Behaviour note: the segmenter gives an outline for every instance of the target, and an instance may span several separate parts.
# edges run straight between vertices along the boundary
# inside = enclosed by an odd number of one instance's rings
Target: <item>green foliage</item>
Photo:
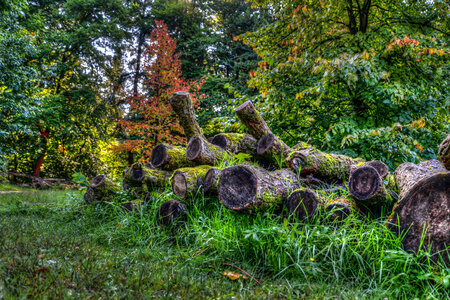
[[[242,35],[240,39],[254,47],[255,52],[264,59],[249,83],[261,92],[260,102],[266,111],[272,111],[269,117],[271,127],[290,143],[311,138],[312,143],[324,149],[360,155],[367,159],[379,158],[388,162],[391,168],[401,161],[436,158],[436,146],[449,130],[449,63],[447,6],[441,1],[418,1],[413,3],[397,1],[383,1],[375,3],[370,1],[294,1],[253,1],[257,4],[272,7],[277,21],[255,32]],[[414,123],[425,124],[420,127]],[[400,126],[402,130],[394,129]]]

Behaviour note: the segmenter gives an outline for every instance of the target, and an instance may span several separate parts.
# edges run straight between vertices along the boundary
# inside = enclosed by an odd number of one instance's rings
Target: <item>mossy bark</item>
[[[288,198],[286,204],[286,206],[290,214],[295,216],[297,220],[304,220],[313,217],[317,212],[319,207],[320,201],[318,195],[314,191],[307,188],[299,188],[292,192]]]
[[[189,168],[183,168],[176,170],[171,178],[171,184],[173,193],[177,196],[183,199],[187,198],[194,193],[203,185],[205,177],[207,173],[212,167],[205,165]]]
[[[153,150],[151,156],[151,162],[154,167],[164,170],[171,171],[184,167],[188,167],[195,166],[195,162],[188,160],[186,156],[186,148],[179,146],[174,146],[166,144],[161,143],[156,146]]]
[[[88,188],[84,197],[85,201],[89,204],[96,202],[112,201],[115,196],[121,189],[119,185],[107,178],[104,174],[100,174],[93,178],[90,182],[90,188]]]
[[[251,101],[247,101],[239,106],[235,111],[238,117],[241,121],[247,128],[249,133],[257,140],[261,138],[265,134],[272,133],[270,129],[262,117],[259,111],[256,109]]]
[[[155,169],[150,168],[145,164],[139,162],[134,164],[129,168],[125,169],[123,176],[123,185],[125,190],[132,191],[140,188],[140,191],[151,191],[151,190],[165,187],[172,173],[166,171]]]
[[[219,181],[219,197],[222,203],[226,208],[238,211],[250,211],[250,212],[267,209],[269,207],[279,206],[288,197],[290,193],[298,187],[298,179],[295,173],[288,169],[284,169],[272,172],[259,168],[247,165],[240,165],[223,169]]]
[[[280,167],[285,167],[285,161],[288,156],[292,150],[278,137],[271,133],[269,133],[262,136],[259,140],[257,146],[257,154],[263,157],[270,162],[275,164]]]
[[[220,162],[233,156],[233,154],[229,153],[221,148],[208,142],[203,137],[195,136],[190,139],[186,149],[186,153],[187,159],[201,165],[216,165],[220,163]]]
[[[438,154],[438,156],[440,160],[443,164],[446,169],[449,170],[450,170],[450,133],[442,142],[439,147]]]
[[[296,172],[299,172],[303,175],[312,174],[318,178],[328,182],[344,182],[348,180],[352,168],[365,162],[359,158],[353,158],[342,155],[325,153],[306,143],[301,142],[292,149],[285,161],[288,166]]]
[[[196,119],[194,109],[190,95],[188,92],[179,91],[174,93],[170,99],[170,103],[173,109],[177,115],[179,120],[180,125],[183,127],[184,133],[188,140],[194,136],[200,136],[204,138],[203,132]]]
[[[411,163],[403,163],[394,172],[395,179],[400,192],[400,199],[396,204],[389,219],[390,223],[390,227],[394,232],[404,234],[402,242],[405,249],[411,251],[417,252],[422,244],[422,249],[428,249],[431,245],[431,253],[433,254],[446,249],[450,244],[450,172],[446,171],[442,171],[442,168],[430,167],[430,163],[422,163],[423,166]],[[442,255],[446,263],[450,264],[450,258],[447,253],[443,252]],[[437,260],[437,255],[431,257]]]
[[[237,154],[238,153],[244,153],[252,155],[256,155],[256,150],[257,140],[253,136],[248,134],[234,133],[222,133],[213,137],[211,143],[222,148],[223,149],[231,153]]]

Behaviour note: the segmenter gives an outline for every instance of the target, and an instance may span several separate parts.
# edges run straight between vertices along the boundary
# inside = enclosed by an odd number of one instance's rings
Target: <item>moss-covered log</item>
[[[152,150],[151,157],[151,163],[154,167],[159,169],[171,171],[184,167],[190,167],[195,165],[195,162],[188,160],[186,156],[186,148],[179,146],[174,146],[160,143]]]
[[[438,154],[438,156],[440,160],[443,164],[446,169],[449,170],[450,170],[450,133],[442,142],[439,147]]]
[[[405,235],[402,242],[406,250],[417,252],[422,242],[423,249],[427,249],[431,245],[431,252],[436,253],[440,251],[444,251],[450,244],[450,172],[440,171],[435,168],[426,167],[426,164],[419,165],[411,163],[403,163],[395,170],[394,174],[400,193],[400,199],[396,204],[390,217],[390,228],[397,233],[400,231]],[[442,256],[447,263],[450,263],[450,257],[448,253],[442,252]]]
[[[257,140],[253,136],[248,134],[234,133],[222,133],[213,137],[211,143],[231,153],[237,154],[238,153],[244,153],[252,155],[256,155],[256,150]]]
[[[208,142],[200,136],[195,136],[190,139],[186,149],[186,153],[187,159],[201,165],[215,165],[219,163],[223,160],[231,157],[232,155],[221,148]]]
[[[270,129],[262,117],[260,113],[256,109],[251,101],[247,101],[239,106],[235,111],[242,124],[244,124],[248,130],[248,131],[255,139],[259,140],[263,135],[268,133],[272,133]]]
[[[286,206],[290,214],[295,216],[297,220],[303,220],[312,217],[317,213],[320,202],[319,198],[315,192],[309,189],[305,188],[299,188],[290,194],[286,202]]]
[[[172,190],[175,195],[183,199],[195,192],[203,185],[205,177],[207,173],[211,168],[211,166],[204,165],[190,168],[182,168],[175,171],[171,179]]]
[[[321,205],[326,213],[331,214],[331,221],[341,221],[345,219],[352,214],[360,214],[361,212],[354,200],[350,198],[346,198],[340,197],[342,198],[334,198],[323,201]]]
[[[104,174],[100,174],[93,178],[90,182],[90,188],[86,192],[84,196],[85,201],[89,204],[95,202],[109,201],[113,199],[117,192],[121,190],[119,185],[107,178]]]
[[[387,201],[391,200],[390,194],[386,188],[383,178],[375,168],[367,164],[365,164],[353,170],[350,175],[348,185],[350,194],[354,197],[357,204],[364,207],[368,207],[377,205],[381,205]]]
[[[286,169],[270,172],[264,169],[246,165],[240,165],[223,169],[219,181],[219,199],[226,208],[238,211],[252,211],[274,206],[278,206],[288,197],[290,193],[298,187],[298,180],[296,174],[290,170]]]
[[[168,227],[177,225],[177,223],[181,223],[186,221],[186,209],[185,204],[181,202],[176,200],[169,200],[171,201],[164,202],[161,206],[157,215],[157,219],[158,223],[164,226]]]
[[[286,159],[286,164],[296,172],[300,171],[302,175],[312,174],[318,178],[328,182],[344,182],[348,180],[352,168],[364,162],[361,158],[353,158],[342,155],[325,153],[306,143],[301,142],[293,148]]]
[[[259,140],[257,146],[257,154],[262,156],[270,162],[279,165],[279,167],[283,167],[286,159],[291,151],[291,149],[278,137],[271,133],[269,133],[262,136]]]
[[[204,138],[203,132],[196,119],[194,109],[189,92],[179,91],[174,93],[170,99],[170,103],[173,109],[177,115],[180,125],[183,127],[184,133],[188,140],[194,136],[200,136]]]
[[[166,171],[156,169],[152,169],[148,167],[142,163],[136,163],[131,167],[126,169],[123,174],[123,181],[124,187],[139,188],[143,191],[147,190],[149,191],[156,188],[161,188],[166,186],[171,175],[171,173]]]
[[[210,168],[212,169],[209,169],[205,176],[204,183],[204,191],[206,194],[213,195],[218,195],[218,185],[222,170],[214,168]]]

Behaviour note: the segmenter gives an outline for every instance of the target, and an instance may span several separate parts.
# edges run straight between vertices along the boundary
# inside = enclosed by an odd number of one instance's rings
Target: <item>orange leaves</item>
[[[224,276],[228,276],[227,277],[232,280],[236,280],[242,277],[244,279],[248,279],[248,276],[243,275],[235,272],[229,271],[225,271],[221,274]]]

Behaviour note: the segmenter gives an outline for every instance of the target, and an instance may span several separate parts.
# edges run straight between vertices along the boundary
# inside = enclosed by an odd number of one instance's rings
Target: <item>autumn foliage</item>
[[[198,81],[187,81],[182,78],[181,63],[179,59],[180,54],[176,53],[176,41],[170,37],[167,26],[161,21],[156,21],[155,27],[151,34],[149,43],[144,52],[145,59],[143,67],[144,75],[142,93],[134,94],[126,98],[126,103],[129,107],[129,114],[117,123],[126,133],[129,138],[112,150],[119,151],[129,150],[141,154],[144,160],[149,158],[153,147],[159,143],[168,143],[174,145],[187,144],[183,131],[169,102],[170,96],[176,91],[190,91],[194,107],[198,107],[203,96],[198,92],[204,82],[204,78]]]

